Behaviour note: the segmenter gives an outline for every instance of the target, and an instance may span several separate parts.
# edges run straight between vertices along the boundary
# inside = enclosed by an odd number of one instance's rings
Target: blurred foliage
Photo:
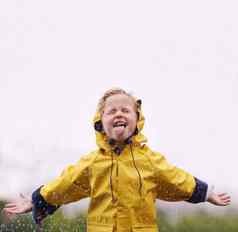
[[[213,214],[209,214],[206,212],[201,212],[194,214],[187,215],[182,217],[175,223],[170,223],[167,216],[162,212],[162,215],[160,212],[160,218],[159,222],[160,232],[229,232],[237,232],[238,230],[238,215],[236,214],[228,214],[224,216],[217,216]]]
[[[216,216],[205,212],[201,212],[194,214],[189,214],[178,219],[176,222],[172,223],[168,218],[165,212],[160,211],[158,222],[159,224],[160,232],[229,232],[238,232],[238,215],[233,213],[222,216]],[[64,216],[61,210],[59,210],[53,215],[48,217],[44,222],[44,232],[56,232],[60,231],[65,232],[86,232],[86,215],[81,213],[77,215],[73,218],[68,218]],[[34,224],[32,219],[31,214],[28,214],[19,216],[12,220],[12,222],[4,225],[2,215],[0,215],[0,232],[32,232],[37,230]],[[0,202],[0,209],[2,209],[5,203]]]
[[[43,231],[46,232],[56,232],[60,231],[65,232],[85,232],[86,230],[86,215],[85,215],[81,213],[75,217],[71,219],[68,218],[64,216],[61,210],[59,210],[53,215],[48,217],[44,220]],[[33,221],[32,219],[32,215],[31,214],[27,214],[18,216],[11,221],[11,223],[5,224],[3,222],[3,216],[1,213],[0,218],[0,232],[31,232],[36,231],[36,226]],[[0,201],[0,209],[1,211],[5,203],[1,202]]]

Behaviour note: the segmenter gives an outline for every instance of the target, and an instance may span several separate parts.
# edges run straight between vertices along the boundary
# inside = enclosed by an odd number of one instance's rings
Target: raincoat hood
[[[106,151],[111,150],[112,147],[111,146],[109,143],[109,139],[107,135],[103,132],[103,128],[101,119],[101,115],[98,109],[97,110],[93,119],[93,123],[96,135],[96,143],[98,147]],[[141,108],[141,100],[138,100],[136,101],[137,105],[137,111],[138,117],[136,129],[134,134],[131,138],[131,142],[134,144],[139,144],[148,142],[147,141],[147,139],[141,132],[144,126],[145,119]]]

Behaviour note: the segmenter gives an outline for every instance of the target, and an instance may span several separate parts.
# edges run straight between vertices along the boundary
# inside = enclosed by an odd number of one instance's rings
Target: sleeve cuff
[[[34,220],[36,224],[39,224],[42,219],[49,215],[53,214],[59,207],[60,206],[55,206],[50,204],[46,202],[40,193],[40,190],[42,186],[33,192],[32,197],[32,202],[33,206],[32,211],[33,220]]]
[[[205,202],[207,200],[208,196],[208,184],[196,178],[195,179],[196,185],[192,195],[188,200],[185,201],[192,203],[196,203]]]

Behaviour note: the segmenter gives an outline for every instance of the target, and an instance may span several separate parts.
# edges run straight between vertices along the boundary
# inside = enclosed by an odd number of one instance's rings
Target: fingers
[[[229,199],[225,200],[223,200],[224,205],[229,205],[231,202],[231,200]]]
[[[28,212],[26,208],[27,207],[25,207],[22,205],[11,203],[6,205],[5,206],[3,210],[5,212],[13,214],[19,214]]]
[[[231,200],[232,199],[228,196],[220,199],[225,202],[230,202]]]
[[[20,214],[24,212],[20,209],[16,207],[12,208],[6,208],[5,207],[4,212],[12,214]]]
[[[221,193],[217,195],[220,197],[227,196],[229,194],[225,193]]]
[[[9,208],[16,207],[16,203],[9,203],[5,205],[5,208]]]
[[[219,205],[224,206],[226,206],[230,204],[231,202],[231,197],[226,193],[221,193],[217,195],[219,199]]]
[[[6,212],[11,212],[17,209],[18,207],[16,203],[10,203],[6,204],[3,210]]]
[[[226,203],[230,203],[231,201],[231,197],[226,193],[220,193],[222,194],[218,194],[218,196],[222,202]]]
[[[10,211],[15,210],[15,207],[10,207],[12,208],[5,208],[4,207],[3,212],[12,212]]]

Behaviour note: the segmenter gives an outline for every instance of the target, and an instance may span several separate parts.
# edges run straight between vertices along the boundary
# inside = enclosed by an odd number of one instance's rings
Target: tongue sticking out
[[[116,126],[118,127],[114,127],[114,131],[117,136],[119,136],[123,135],[123,134],[125,130],[125,126]]]

